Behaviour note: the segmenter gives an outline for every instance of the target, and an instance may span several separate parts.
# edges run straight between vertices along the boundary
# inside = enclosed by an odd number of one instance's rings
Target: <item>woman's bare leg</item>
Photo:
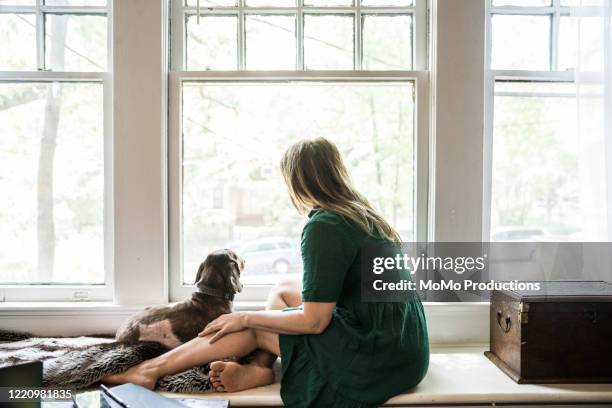
[[[153,390],[158,379],[165,375],[174,374],[195,366],[221,359],[245,356],[257,349],[263,349],[275,354],[279,353],[278,335],[274,333],[259,331],[249,329],[242,331],[228,334],[212,344],[208,343],[211,335],[204,337],[197,337],[186,343],[160,356],[142,363],[129,369],[123,373],[104,377],[101,381],[112,384],[135,383]],[[267,372],[260,370],[257,378],[250,382],[252,387],[270,383],[274,380],[272,371],[268,367]]]
[[[299,307],[302,303],[302,298],[301,294],[302,288],[301,280],[297,277],[293,279],[286,279],[279,282],[270,292],[266,304],[266,310],[281,310],[288,307]],[[257,350],[254,354],[252,363],[265,367],[271,367],[278,357],[279,356],[263,350]]]
[[[279,351],[275,352],[270,352],[270,344],[268,347],[260,348],[253,353],[252,360],[249,364],[242,365],[232,362],[214,361],[211,365],[210,377],[213,383],[213,387],[218,391],[234,392],[255,387],[262,384],[258,380],[264,372],[266,375],[279,355]],[[268,310],[279,310],[289,307],[296,307],[302,305],[301,288],[301,282],[297,279],[282,281],[272,289],[268,297],[266,308]],[[276,343],[278,351],[278,335],[273,339]],[[256,381],[259,385],[251,385]],[[273,382],[272,378],[269,383]]]

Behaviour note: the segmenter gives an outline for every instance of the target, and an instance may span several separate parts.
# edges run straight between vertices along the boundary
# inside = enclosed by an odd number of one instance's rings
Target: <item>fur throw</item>
[[[77,390],[89,387],[100,381],[104,376],[122,372],[134,365],[164,353],[168,350],[157,342],[140,342],[130,345],[115,342],[113,338],[101,337],[61,337],[51,338],[30,336],[29,334],[0,331],[0,367],[35,361],[43,361],[43,381],[45,387],[69,388]],[[163,377],[158,381],[156,389],[162,391],[189,393],[207,392],[213,390],[208,376],[209,366],[206,364],[177,374]]]

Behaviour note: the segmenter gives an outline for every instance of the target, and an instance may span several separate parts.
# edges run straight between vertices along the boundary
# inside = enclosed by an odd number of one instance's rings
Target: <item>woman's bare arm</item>
[[[248,328],[272,331],[281,334],[318,334],[325,330],[331,320],[333,311],[336,304],[335,302],[326,303],[320,302],[305,302],[302,309],[283,311],[274,310],[253,312],[247,312],[245,316],[245,322]]]
[[[291,310],[283,312],[274,310],[268,311],[239,312],[223,315],[211,322],[198,336],[205,336],[212,333],[215,333],[210,342],[212,343],[226,334],[237,331],[243,330],[249,328],[268,331],[280,334],[317,334],[322,332],[329,324],[331,320],[333,311],[336,304],[335,302],[305,302],[302,309]]]

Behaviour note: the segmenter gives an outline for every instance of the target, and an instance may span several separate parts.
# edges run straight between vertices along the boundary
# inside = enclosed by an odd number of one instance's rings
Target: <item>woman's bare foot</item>
[[[107,376],[101,379],[102,382],[110,384],[119,384],[132,383],[137,384],[149,389],[154,390],[158,377],[155,370],[147,365],[146,363],[142,363],[128,369],[128,370],[122,373]]]
[[[253,364],[240,365],[234,362],[226,362],[219,361],[211,363],[210,376],[215,390],[221,392],[234,392],[266,385],[271,384],[274,379],[274,375],[272,369]]]

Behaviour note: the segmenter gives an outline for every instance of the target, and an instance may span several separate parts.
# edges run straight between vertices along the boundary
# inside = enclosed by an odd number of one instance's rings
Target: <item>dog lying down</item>
[[[231,250],[225,249],[215,251],[208,255],[197,271],[196,284],[197,291],[192,294],[191,298],[176,304],[148,307],[143,311],[129,318],[118,330],[116,334],[116,341],[127,343],[135,343],[139,341],[153,341],[158,342],[169,348],[174,348],[196,337],[199,332],[210,322],[219,316],[231,312],[234,295],[241,290],[240,275],[244,267],[244,260]]]

